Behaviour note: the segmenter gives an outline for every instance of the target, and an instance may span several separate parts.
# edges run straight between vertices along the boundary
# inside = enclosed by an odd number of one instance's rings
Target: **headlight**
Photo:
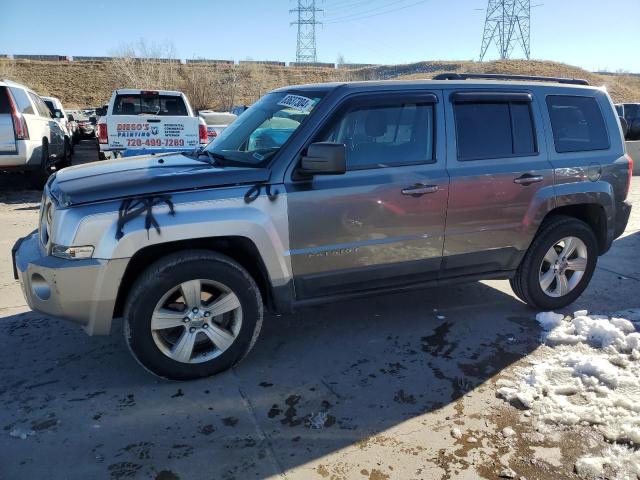
[[[87,246],[71,247],[53,244],[51,252],[52,256],[65,259],[84,259],[91,258],[93,254],[94,250],[94,246]]]

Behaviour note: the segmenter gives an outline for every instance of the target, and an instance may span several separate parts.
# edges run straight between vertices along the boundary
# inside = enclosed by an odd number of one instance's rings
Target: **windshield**
[[[294,92],[280,92],[267,94],[240,116],[212,142],[206,147],[206,151],[223,161],[259,166],[267,162],[282,146],[300,126],[324,96],[324,92],[310,92],[296,91]]]

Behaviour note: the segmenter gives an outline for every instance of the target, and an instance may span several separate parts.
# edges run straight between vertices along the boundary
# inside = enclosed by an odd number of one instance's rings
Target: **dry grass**
[[[640,77],[628,75],[604,75],[592,73],[577,67],[560,63],[545,61],[507,60],[508,61],[478,62],[424,62],[416,65],[428,66],[432,65],[438,67],[446,64],[448,68],[438,70],[429,76],[448,71],[455,71],[473,73],[488,73],[549,76],[586,79],[593,85],[606,87],[614,102],[640,102]],[[397,77],[404,79],[426,78],[424,74],[415,73]]]
[[[189,95],[195,108],[227,109],[236,104],[250,104],[266,92],[279,86],[320,82],[357,80],[430,78],[435,74],[448,71],[521,74],[585,78],[595,85],[605,85],[615,102],[640,101],[640,77],[596,74],[568,65],[544,61],[501,61],[481,63],[475,62],[434,61],[405,65],[375,67],[357,70],[339,70],[324,68],[294,68],[249,64],[231,66],[227,65],[196,64],[174,65],[170,76],[164,75],[163,70],[157,68],[157,74],[144,77],[154,85],[137,85],[149,88],[181,88]],[[125,75],[115,62],[51,62],[22,60],[16,61],[0,60],[0,78],[10,78],[28,85],[40,94],[58,97],[68,107],[96,106],[107,102],[114,88],[132,86],[132,74]]]

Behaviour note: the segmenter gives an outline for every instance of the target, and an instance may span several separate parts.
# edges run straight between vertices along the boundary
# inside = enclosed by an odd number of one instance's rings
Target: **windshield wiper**
[[[214,166],[223,166],[229,160],[224,155],[206,150],[204,147],[199,147],[193,151],[192,155],[195,159],[199,159],[204,153],[208,158],[207,163]]]
[[[229,159],[223,155],[218,153],[212,152],[208,150],[205,149],[204,151],[207,155],[213,162],[215,165],[220,166],[224,166],[224,164],[228,162]]]

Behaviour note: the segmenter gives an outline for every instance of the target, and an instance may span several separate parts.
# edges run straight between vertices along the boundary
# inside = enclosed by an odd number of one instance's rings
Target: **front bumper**
[[[627,202],[623,202],[617,207],[616,211],[615,224],[614,238],[618,238],[622,234],[626,228],[629,220],[632,206]]]
[[[37,234],[37,232],[17,241],[13,251],[14,263],[14,271],[20,282],[23,293],[30,308],[39,312],[72,321],[81,325],[89,335],[108,335],[110,331],[119,286],[129,259],[103,260],[99,259],[67,260],[46,255]]]

